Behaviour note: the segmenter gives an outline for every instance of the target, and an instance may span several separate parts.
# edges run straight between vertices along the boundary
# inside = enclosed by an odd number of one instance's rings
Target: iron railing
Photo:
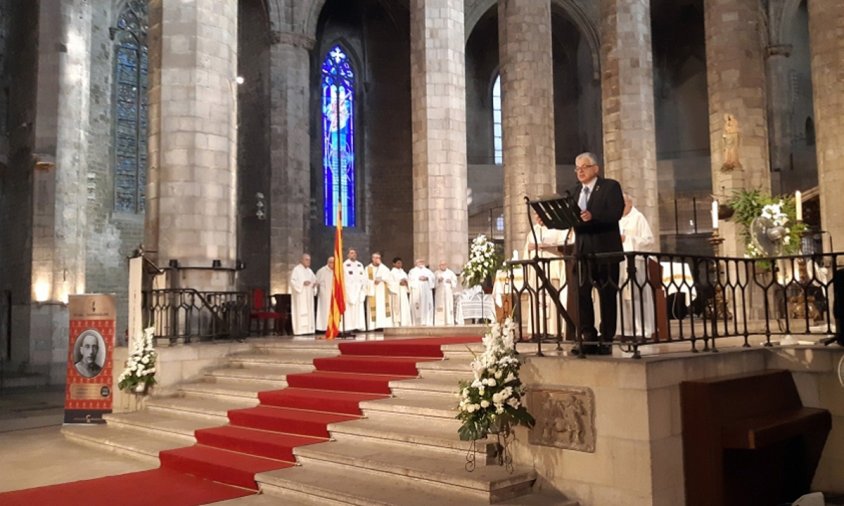
[[[150,289],[143,292],[143,307],[146,321],[153,326],[156,339],[174,344],[181,342],[186,343],[203,340],[224,339],[242,339],[248,334],[249,316],[249,306],[247,293],[243,292],[212,291],[202,292],[189,288]]]
[[[632,252],[600,255],[578,258],[571,256],[508,261],[509,289],[515,318],[520,322],[517,342],[536,341],[540,355],[542,342],[556,342],[559,350],[566,339],[582,350],[584,344],[594,346],[603,342],[589,332],[586,336],[578,324],[577,296],[569,297],[569,291],[604,289],[615,298],[618,315],[615,336],[602,344],[615,344],[639,358],[642,345],[682,341],[689,341],[692,351],[718,351],[717,339],[727,337],[740,337],[748,347],[750,335],[764,335],[764,346],[772,346],[772,336],[801,335],[832,335],[836,330],[831,303],[833,292],[833,274],[841,262],[842,253],[819,254],[758,259]],[[603,280],[600,287],[591,274],[613,263],[620,264],[619,280]]]

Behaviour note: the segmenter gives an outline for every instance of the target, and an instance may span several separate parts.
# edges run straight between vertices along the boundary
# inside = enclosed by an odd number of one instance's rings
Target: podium
[[[546,228],[559,230],[571,229],[583,224],[580,214],[581,210],[572,196],[567,192],[565,196],[555,195],[532,201],[525,197],[529,217],[531,208]],[[564,322],[566,335],[572,338],[576,335],[577,323],[572,317],[567,308],[571,309],[574,314],[578,314],[578,307],[577,286],[571,281],[576,279],[575,274],[576,262],[571,259],[565,260],[566,282],[568,287],[566,305],[562,304],[559,297],[559,289],[549,288],[547,292]],[[550,273],[544,272],[538,261],[540,246],[535,230],[531,227],[535,246],[533,259],[533,265],[540,286],[551,287]],[[565,256],[574,254],[574,247],[570,245],[563,245],[556,250]],[[531,325],[534,332],[541,328],[539,324],[544,316],[544,311],[540,311],[540,320]],[[536,317],[536,311],[531,311],[531,318]],[[542,295],[537,291],[537,298],[541,299]]]

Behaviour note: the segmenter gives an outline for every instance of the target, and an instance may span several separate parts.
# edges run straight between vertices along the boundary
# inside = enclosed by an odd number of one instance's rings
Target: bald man
[[[303,335],[315,333],[315,309],[314,305],[316,278],[311,268],[311,258],[309,254],[303,254],[299,262],[293,270],[290,277],[291,297],[291,318],[294,335]]]

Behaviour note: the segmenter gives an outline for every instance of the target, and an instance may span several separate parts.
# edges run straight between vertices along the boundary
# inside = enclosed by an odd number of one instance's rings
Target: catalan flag
[[[342,217],[341,206],[338,205],[335,236],[334,253],[333,284],[333,291],[325,338],[332,339],[340,335],[341,327],[341,318],[345,311],[345,289],[343,265],[342,224]]]

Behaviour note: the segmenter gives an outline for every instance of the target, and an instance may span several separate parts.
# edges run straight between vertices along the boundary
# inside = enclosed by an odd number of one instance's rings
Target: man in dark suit
[[[585,346],[577,352],[610,354],[610,344],[616,333],[617,305],[617,290],[619,279],[619,263],[622,259],[622,243],[619,226],[625,205],[621,186],[617,181],[601,177],[599,164],[594,154],[586,152],[577,156],[575,162],[576,175],[579,182],[571,191],[581,210],[582,225],[575,227],[575,250],[579,260],[576,272],[576,284],[578,288],[579,322],[586,341],[601,341],[601,345]],[[598,288],[601,313],[600,336],[597,335],[591,294],[593,285]],[[616,257],[607,253],[619,253]]]

